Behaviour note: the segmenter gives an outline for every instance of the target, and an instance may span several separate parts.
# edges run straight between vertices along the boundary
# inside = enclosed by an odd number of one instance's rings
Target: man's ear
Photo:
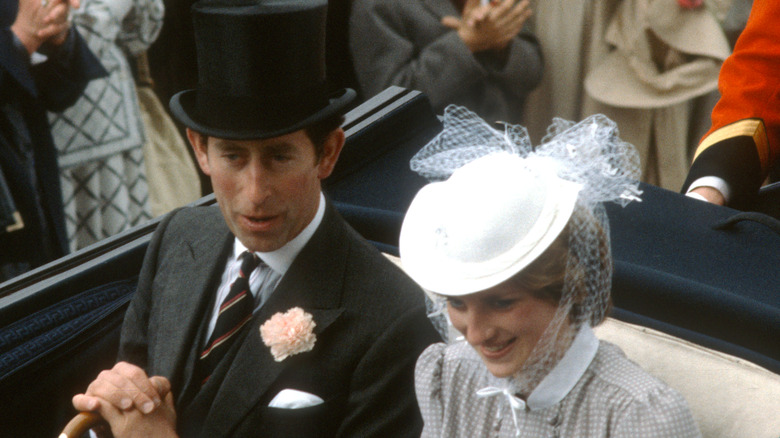
[[[342,128],[337,128],[330,133],[326,138],[323,145],[322,155],[318,164],[319,169],[318,176],[320,180],[327,178],[332,172],[344,145],[345,139],[345,134]]]
[[[194,151],[196,158],[201,169],[206,175],[210,175],[210,170],[207,149],[207,145],[208,137],[187,127],[186,129],[186,135]]]

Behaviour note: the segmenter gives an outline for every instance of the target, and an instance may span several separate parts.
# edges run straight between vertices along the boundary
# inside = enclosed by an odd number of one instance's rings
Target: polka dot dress
[[[679,394],[626,358],[618,347],[601,340],[596,356],[572,390],[559,402],[543,409],[530,409],[525,406],[513,411],[504,396],[478,397],[477,390],[496,385],[499,380],[489,374],[476,352],[465,341],[450,345],[434,344],[424,351],[417,362],[416,373],[416,391],[419,405],[424,421],[423,437],[450,438],[497,437],[569,437],[684,438],[701,436],[685,400]]]

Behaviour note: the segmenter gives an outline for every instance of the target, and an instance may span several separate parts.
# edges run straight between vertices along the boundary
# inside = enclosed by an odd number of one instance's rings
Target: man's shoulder
[[[199,246],[198,242],[213,242],[217,240],[222,240],[224,236],[228,235],[229,231],[218,207],[214,206],[205,206],[203,207],[182,207],[174,210],[165,215],[156,230],[154,239],[159,243],[162,251],[173,248],[177,248],[184,243],[193,246]]]
[[[425,292],[395,264],[375,249],[361,254],[355,252],[356,257],[350,257],[351,261],[347,267],[345,288],[354,301],[359,303],[366,313],[375,315],[378,319],[393,320],[405,314],[421,311],[425,308]]]
[[[393,262],[370,242],[365,239],[349,227],[349,233],[353,240],[351,259],[347,269],[352,271],[356,275],[364,273],[370,278],[375,278],[395,284],[401,284],[419,289],[415,282],[403,272],[401,268]]]
[[[369,311],[374,308],[396,316],[401,313],[424,305],[424,292],[404,272],[388,259],[371,243],[364,238],[356,231],[333,209],[328,209],[320,227],[305,250],[299,255],[301,266],[315,263],[319,266],[327,266],[338,274],[344,293],[343,298],[348,307],[354,306]]]
[[[193,235],[197,235],[205,231],[217,231],[226,227],[224,220],[218,207],[216,206],[202,206],[198,207],[182,207],[171,211],[163,220],[165,233],[180,233]]]

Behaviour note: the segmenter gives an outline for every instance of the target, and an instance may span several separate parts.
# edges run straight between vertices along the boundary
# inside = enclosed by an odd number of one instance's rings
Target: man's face
[[[318,208],[321,186],[320,181],[331,173],[344,142],[344,132],[337,128],[326,139],[322,156],[317,160],[314,147],[305,131],[301,130],[274,138],[258,140],[230,140],[202,136],[188,129],[188,137],[194,148],[200,167],[206,175],[210,176],[216,198],[228,226],[235,236],[250,250],[264,252],[272,251],[280,248],[299,234],[313,218]]]

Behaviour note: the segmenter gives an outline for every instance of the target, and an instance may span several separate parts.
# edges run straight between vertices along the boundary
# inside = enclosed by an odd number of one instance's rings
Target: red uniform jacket
[[[723,64],[719,78],[720,99],[712,112],[712,127],[699,144],[684,190],[697,178],[709,175],[722,177],[729,185],[731,190],[731,204],[738,207],[753,197],[780,154],[780,28],[777,24],[777,19],[780,15],[780,2],[772,0],[755,0],[746,27],[738,39],[733,53]]]

